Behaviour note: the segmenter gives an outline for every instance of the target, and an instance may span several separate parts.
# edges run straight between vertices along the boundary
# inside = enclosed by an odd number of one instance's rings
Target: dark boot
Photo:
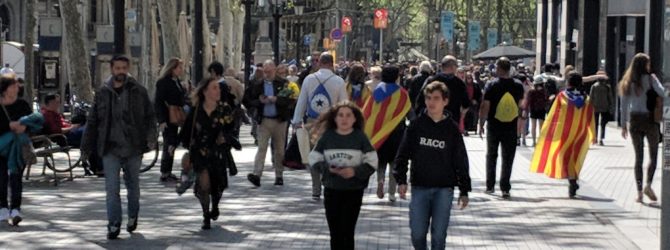
[[[221,197],[221,195],[212,195],[212,209],[210,213],[210,218],[215,221],[217,220],[220,214],[219,211],[219,205],[218,207]]]
[[[570,199],[575,198],[577,190],[579,189],[579,185],[577,184],[577,180],[569,180],[570,185],[569,186],[569,197],[572,198]]]
[[[114,222],[116,223],[112,223],[112,225],[108,225],[108,229],[107,238],[108,240],[112,240],[117,239],[120,233],[120,227],[121,223],[119,222]]]
[[[201,229],[206,230],[212,229],[211,228],[211,217],[209,212],[203,214],[203,224],[201,228]]]

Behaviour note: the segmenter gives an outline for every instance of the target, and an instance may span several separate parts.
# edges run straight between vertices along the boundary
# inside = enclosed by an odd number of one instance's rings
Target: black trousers
[[[20,168],[17,173],[9,174],[8,170],[7,159],[3,157],[0,157],[0,208],[20,209],[22,198],[22,182],[21,178],[22,172]],[[8,206],[8,185],[11,189],[11,206]]]
[[[502,156],[502,169],[500,181],[500,187],[502,191],[507,192],[511,189],[510,179],[512,171],[512,167],[516,151],[516,143],[517,135],[515,129],[511,129],[491,128],[491,125],[487,129],[487,148],[486,165],[487,177],[486,184],[487,190],[493,190],[496,182],[496,166],[498,155],[499,144],[501,146]]]
[[[163,138],[163,145],[160,170],[162,174],[171,174],[174,160],[174,151],[179,143],[178,130],[178,126],[170,124],[168,124],[162,134]],[[171,146],[173,147],[172,151],[168,150]]]
[[[331,250],[343,250],[354,249],[354,237],[356,225],[362,203],[364,189],[358,190],[338,190],[327,188],[324,191],[324,203],[326,216],[330,232],[331,241],[330,239]]]
[[[600,135],[599,139],[601,140],[605,138],[605,131],[608,120],[609,113],[607,112],[594,112],[595,116],[595,134],[597,137],[599,128],[600,130]]]

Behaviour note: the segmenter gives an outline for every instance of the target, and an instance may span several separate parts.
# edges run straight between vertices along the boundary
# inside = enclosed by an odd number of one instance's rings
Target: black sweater
[[[185,105],[185,97],[186,93],[185,90],[179,81],[171,78],[167,77],[157,81],[156,85],[156,89],[154,101],[154,107],[158,123],[164,123],[169,121],[169,115],[167,105],[172,105],[182,107]]]
[[[468,158],[463,140],[456,123],[450,116],[436,123],[426,113],[422,113],[406,130],[395,160],[394,177],[399,185],[407,184],[408,160],[412,162],[410,180],[412,186],[423,187],[453,187],[458,186],[462,196],[466,196],[471,189],[471,182],[469,174]]]

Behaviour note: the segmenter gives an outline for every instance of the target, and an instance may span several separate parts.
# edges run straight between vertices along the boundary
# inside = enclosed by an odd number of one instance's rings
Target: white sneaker
[[[396,196],[394,194],[390,194],[388,198],[390,202],[396,202]]]
[[[1,208],[0,211],[0,221],[4,220],[8,220],[10,216],[10,213],[8,209],[6,208]]]

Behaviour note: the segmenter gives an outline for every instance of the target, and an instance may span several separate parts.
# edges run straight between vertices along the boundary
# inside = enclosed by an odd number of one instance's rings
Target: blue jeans
[[[423,250],[427,249],[426,237],[428,232],[429,224],[431,231],[431,249],[445,249],[447,233],[454,194],[454,188],[435,188],[419,187],[413,186],[411,190],[410,213],[410,226],[412,243],[415,249],[419,250]]]
[[[133,156],[124,158],[119,157],[113,154],[108,154],[103,157],[103,162],[105,177],[106,199],[107,214],[109,226],[116,226],[120,225],[122,218],[122,212],[120,194],[120,170],[123,169],[124,175],[123,175],[127,191],[128,207],[128,218],[137,218],[139,211],[139,202],[140,194],[139,179],[141,160],[142,155]]]

